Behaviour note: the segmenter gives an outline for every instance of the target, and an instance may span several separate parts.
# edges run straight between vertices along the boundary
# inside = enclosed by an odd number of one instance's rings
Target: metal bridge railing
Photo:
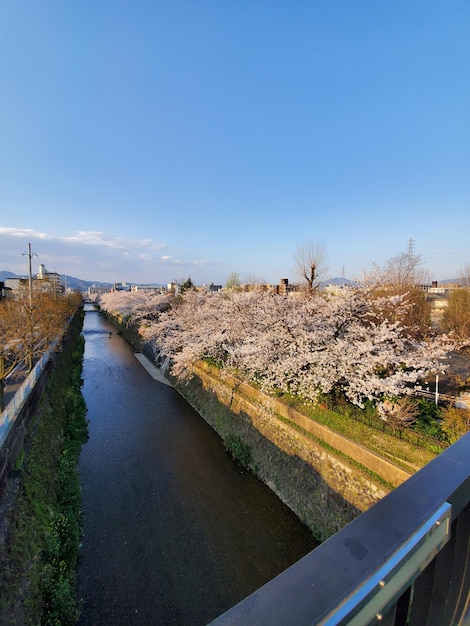
[[[406,626],[470,624],[470,432],[418,472],[339,532],[260,589],[212,622],[213,626],[247,625],[251,626],[352,625],[362,626],[373,624]]]

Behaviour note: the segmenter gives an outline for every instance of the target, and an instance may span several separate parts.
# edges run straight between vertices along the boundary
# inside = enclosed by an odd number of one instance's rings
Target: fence
[[[52,354],[54,347],[52,346],[38,361],[9,402],[4,410],[0,415],[0,448],[3,446],[24,404],[37,382],[45,366]]]

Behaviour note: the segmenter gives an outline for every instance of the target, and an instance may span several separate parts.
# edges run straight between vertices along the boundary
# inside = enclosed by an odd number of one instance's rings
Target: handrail
[[[291,567],[212,622],[213,626],[249,625],[284,626],[354,624],[362,626],[366,624],[462,624],[469,617],[470,575],[470,432],[376,504]]]

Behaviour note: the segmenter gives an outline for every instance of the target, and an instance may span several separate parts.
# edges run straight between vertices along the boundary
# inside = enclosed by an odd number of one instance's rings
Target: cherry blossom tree
[[[159,312],[165,309],[168,304],[170,297],[165,294],[142,291],[131,292],[125,291],[115,291],[99,295],[98,302],[101,308],[111,314],[119,314],[128,324],[131,320],[137,325],[152,321],[158,317]]]
[[[321,394],[339,394],[362,408],[366,399],[378,404],[387,398],[409,395],[429,373],[442,368],[440,361],[450,349],[450,343],[443,335],[418,337],[403,322],[403,312],[409,305],[404,294],[379,296],[367,284],[359,288],[342,290],[334,294],[315,293],[309,298],[282,297],[266,292],[202,292],[193,290],[162,304],[162,300],[141,294],[143,299],[132,298],[133,293],[102,298],[102,306],[118,308],[145,326],[145,339],[150,342],[161,361],[169,360],[173,374],[182,379],[191,377],[194,364],[201,359],[210,359],[219,364],[222,370],[234,371],[248,381],[268,391],[279,390],[316,402]]]
[[[191,366],[200,358],[213,358],[226,368],[235,368],[250,381],[255,381],[267,390],[275,388],[316,401],[321,393],[341,392],[353,403],[362,406],[366,398],[376,401],[383,396],[408,394],[428,372],[440,367],[438,362],[449,349],[442,337],[417,341],[399,321],[390,321],[388,314],[391,305],[398,309],[403,301],[401,296],[369,298],[366,290],[343,290],[339,294],[305,299],[288,299],[265,293],[194,294],[162,315],[153,329],[161,351],[171,357],[174,373],[179,376],[191,376]]]

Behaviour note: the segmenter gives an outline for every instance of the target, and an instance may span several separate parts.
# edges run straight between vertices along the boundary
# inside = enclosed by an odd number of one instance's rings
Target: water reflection
[[[205,624],[266,582],[314,547],[310,533],[270,490],[249,474],[241,472],[227,455],[217,435],[173,389],[152,379],[136,359],[131,348],[97,312],[87,310],[84,323],[85,349],[83,392],[88,409],[90,439],[83,449],[79,467],[82,484],[85,532],[78,572],[78,590],[83,602],[80,624]]]

